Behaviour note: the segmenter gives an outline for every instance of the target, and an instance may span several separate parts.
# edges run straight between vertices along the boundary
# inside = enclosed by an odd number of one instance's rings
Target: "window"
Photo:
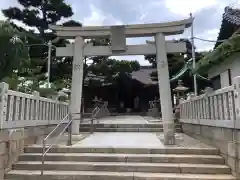
[[[221,89],[221,80],[220,75],[218,75],[212,78],[212,85],[214,90]]]

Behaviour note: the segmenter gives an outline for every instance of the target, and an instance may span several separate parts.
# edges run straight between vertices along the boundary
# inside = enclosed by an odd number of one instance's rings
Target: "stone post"
[[[35,91],[31,93],[34,95],[34,96],[36,100],[34,116],[33,115],[34,119],[35,120],[39,120],[39,113],[38,115],[39,111],[39,103],[40,95],[38,91]]]
[[[72,113],[73,122],[72,125],[72,133],[75,134],[79,134],[80,116],[76,113],[80,113],[81,107],[82,92],[83,70],[83,64],[84,58],[83,56],[84,40],[82,37],[76,37],[75,39],[74,48],[74,52],[72,70],[72,79],[71,92],[70,109],[70,113]]]
[[[9,85],[7,83],[3,82],[1,83],[0,84],[0,99],[1,97],[0,102],[0,129],[4,128],[3,127],[4,120],[5,122],[6,120],[7,110],[8,94]]]
[[[159,89],[161,106],[162,116],[163,122],[164,140],[164,144],[166,145],[175,144],[175,128],[173,116],[173,111],[171,95],[170,82],[168,65],[166,49],[165,37],[162,33],[158,33],[155,37],[156,49],[157,64],[158,78]]]
[[[238,77],[234,77],[233,81],[234,85],[234,94],[235,108],[235,112],[236,118],[234,118],[234,122],[233,137],[233,141],[231,147],[235,148],[234,149],[236,159],[240,158],[238,156],[239,149],[238,149],[240,146],[237,144],[240,142],[240,138],[238,134],[238,130],[236,128],[240,126],[240,76],[236,76]],[[236,164],[236,169],[238,169],[239,165],[237,161]],[[230,145],[231,144],[228,144],[228,148]]]

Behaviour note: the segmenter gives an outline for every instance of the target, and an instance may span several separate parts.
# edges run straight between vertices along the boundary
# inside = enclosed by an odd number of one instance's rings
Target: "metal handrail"
[[[59,123],[43,140],[42,158],[42,164],[41,171],[41,175],[43,175],[44,168],[45,156],[50,150],[53,146],[58,140],[66,130],[68,128],[69,128],[68,133],[68,141],[67,145],[70,146],[72,145],[72,132],[71,132],[72,130],[71,125],[73,120],[72,118],[72,114],[70,113],[68,113]],[[62,125],[67,118],[69,118],[69,120],[67,124],[57,137],[58,138],[55,138],[54,142],[50,144],[50,145],[46,150],[46,142],[51,135],[57,130],[60,125]]]
[[[43,175],[44,169],[45,157],[46,155],[66,130],[68,128],[69,128],[68,133],[68,146],[72,145],[72,130],[71,125],[73,120],[72,118],[72,114],[70,113],[68,113],[58,124],[43,140],[42,158],[42,164],[41,171],[41,175]],[[55,138],[54,142],[50,144],[50,145],[46,150],[46,142],[51,135],[59,128],[59,126],[63,124],[68,117],[69,120],[67,124],[57,137]],[[100,106],[95,107],[93,111],[92,110],[91,123],[91,133],[93,133],[93,122],[94,120],[100,112],[107,109],[105,104],[103,104],[99,107]],[[77,112],[76,114],[78,114]],[[80,112],[79,114],[81,114]]]
[[[94,128],[94,121],[97,117],[98,114],[102,112],[104,112],[104,110],[107,111],[107,108],[105,104],[100,105],[99,107],[99,105],[94,108],[91,114],[93,115],[91,115],[90,124],[91,122],[90,127],[90,132],[92,135]]]
[[[47,140],[57,129],[63,122],[64,121],[69,117],[69,114],[67,114],[57,125],[44,139],[45,140]]]
[[[93,128],[94,122],[93,122],[99,112],[100,112],[101,108],[98,106],[96,106],[92,112],[91,118],[90,122],[91,120],[90,131],[91,135],[93,132]]]

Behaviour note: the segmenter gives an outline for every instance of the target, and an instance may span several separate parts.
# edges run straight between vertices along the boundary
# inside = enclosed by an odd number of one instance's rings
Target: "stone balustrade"
[[[40,97],[38,92],[34,92],[32,95],[10,90],[8,88],[8,84],[4,83],[0,83],[0,95],[1,99],[0,106],[0,129],[7,129],[22,128],[32,126],[52,125],[56,124],[67,115],[68,111],[68,103],[58,101],[42,97]]]
[[[191,136],[219,149],[227,164],[231,167],[232,171],[235,176],[240,177],[240,77],[236,77],[233,79],[234,85],[220,89],[216,91],[206,93],[202,95],[195,97],[191,97],[190,99],[181,101],[179,106],[180,108],[180,117],[179,119],[182,125],[182,129],[184,133]]]
[[[236,104],[234,96],[234,86],[230,86],[218,90],[213,92],[209,94],[204,94],[196,97],[192,97],[189,99],[181,102],[179,106],[180,108],[180,121],[186,123],[205,125],[213,126],[222,127],[234,128],[234,123],[236,119],[236,110],[235,108]],[[240,123],[237,123],[238,127],[240,128]]]

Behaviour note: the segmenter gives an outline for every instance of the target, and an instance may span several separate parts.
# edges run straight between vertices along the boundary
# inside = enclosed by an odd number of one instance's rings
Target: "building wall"
[[[240,53],[236,53],[224,62],[214,67],[209,71],[208,76],[210,78],[212,78],[218,75],[220,75],[221,88],[225,87],[230,85],[229,79],[229,75],[228,68],[230,71],[231,81],[234,77],[239,76],[240,76]]]

